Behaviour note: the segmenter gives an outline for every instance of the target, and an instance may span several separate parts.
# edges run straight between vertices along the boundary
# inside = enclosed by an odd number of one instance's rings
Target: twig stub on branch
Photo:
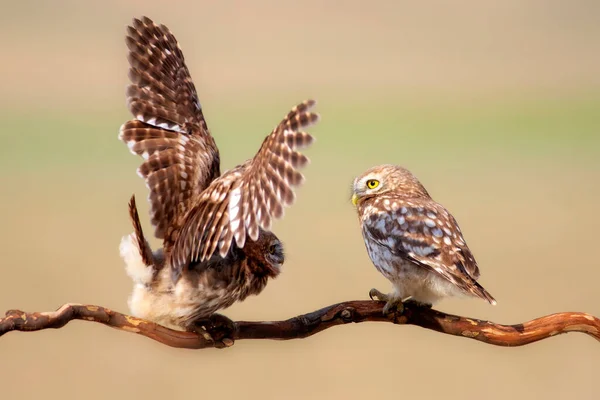
[[[52,328],[62,328],[70,321],[78,319],[100,323],[117,329],[142,335],[172,347],[196,349],[233,346],[235,340],[252,339],[265,339],[284,340],[305,338],[337,325],[374,321],[415,325],[442,333],[474,339],[485,343],[502,346],[519,346],[531,343],[559,334],[570,332],[582,332],[600,340],[600,319],[585,313],[575,312],[567,312],[548,315],[522,324],[506,325],[447,314],[434,310],[406,304],[403,315],[383,315],[383,302],[373,301],[348,301],[323,308],[313,312],[282,321],[254,322],[243,321],[233,322],[226,331],[199,333],[173,330],[154,323],[123,314],[103,307],[91,305],[65,304],[56,311],[27,313],[19,310],[11,310],[6,313],[6,317],[0,319],[0,336],[11,331],[34,331]]]

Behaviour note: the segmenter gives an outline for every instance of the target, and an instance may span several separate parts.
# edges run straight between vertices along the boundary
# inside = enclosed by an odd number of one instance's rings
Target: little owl
[[[368,170],[354,180],[352,200],[357,209],[363,236],[368,253],[377,270],[392,282],[394,290],[388,296],[372,288],[369,296],[387,302],[384,308],[385,315],[395,308],[402,309],[402,301],[410,300],[422,305],[430,306],[441,298],[466,294],[479,297],[495,305],[495,299],[476,281],[479,277],[479,269],[473,256],[466,244],[456,220],[443,206],[433,200],[420,182],[410,171],[396,165],[379,165]]]
[[[162,248],[153,252],[143,234],[134,198],[130,200],[129,211],[135,231],[122,239],[120,250],[128,273],[135,283],[129,302],[130,311],[136,316],[181,329],[194,330],[201,326],[216,312],[263,290],[268,280],[277,276],[284,261],[283,247],[278,238],[269,231],[272,220],[283,216],[284,207],[292,204],[295,198],[293,187],[300,185],[304,178],[298,170],[310,161],[297,150],[312,144],[313,137],[302,130],[318,120],[318,115],[310,111],[315,101],[306,101],[294,107],[266,138],[253,158],[221,174],[219,152],[206,124],[196,90],[176,39],[166,26],[157,24],[145,17],[134,21],[127,29],[127,38],[130,84],[127,89],[127,105],[134,118],[121,127],[119,137],[133,153],[144,158],[137,174],[144,179],[149,190],[150,213],[155,237],[162,240]]]

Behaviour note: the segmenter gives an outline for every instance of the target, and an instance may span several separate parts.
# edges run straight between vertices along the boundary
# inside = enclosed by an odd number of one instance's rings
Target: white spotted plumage
[[[411,298],[418,302],[432,304],[443,297],[470,294],[495,304],[494,298],[475,281],[479,278],[479,269],[475,260],[465,242],[456,221],[444,207],[434,201],[419,181],[406,169],[391,165],[382,165],[370,169],[354,180],[353,190],[365,243],[370,258],[377,269],[393,283],[396,295],[400,298]],[[367,186],[367,181],[377,181],[372,189]]]
[[[205,317],[217,310],[261,291],[269,278],[277,276],[284,259],[282,244],[269,229],[273,220],[283,216],[283,209],[294,202],[294,189],[304,181],[300,170],[309,160],[298,150],[311,144],[314,138],[303,130],[319,120],[319,116],[312,109],[316,101],[308,100],[293,107],[266,137],[254,157],[222,174],[218,148],[208,129],[195,87],[176,38],[165,25],[158,24],[144,16],[127,27],[126,43],[129,50],[128,54],[130,83],[126,91],[128,108],[134,118],[121,126],[119,137],[131,152],[144,158],[137,172],[149,189],[150,215],[155,237],[163,240],[159,264],[146,253],[147,266],[152,270],[152,288],[143,289],[153,300],[136,300],[136,305],[160,302],[170,306],[167,314],[155,312],[159,307],[151,306],[142,313],[156,320],[181,311],[188,323],[196,317]],[[129,207],[139,241],[137,250],[149,247],[141,237],[141,227],[134,205]],[[184,285],[189,296],[179,297],[177,289]],[[126,264],[135,265],[136,258],[126,256]],[[135,245],[126,248],[135,251]]]

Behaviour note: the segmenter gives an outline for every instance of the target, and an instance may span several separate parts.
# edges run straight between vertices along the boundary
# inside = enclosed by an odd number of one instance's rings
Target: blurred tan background
[[[374,164],[389,162],[407,166],[424,182],[432,195],[454,213],[482,269],[481,282],[500,302],[495,308],[479,300],[445,300],[436,307],[444,311],[506,323],[516,323],[554,312],[571,310],[600,315],[600,262],[596,253],[600,222],[600,5],[597,1],[439,1],[421,5],[410,1],[285,2],[279,1],[183,2],[135,1],[73,2],[3,2],[0,23],[2,58],[0,64],[0,220],[1,232],[0,309],[52,310],[67,302],[99,304],[125,312],[131,285],[118,254],[119,239],[131,230],[125,206],[132,192],[144,200],[147,189],[134,172],[140,162],[117,139],[119,125],[130,117],[124,105],[127,76],[125,28],[133,16],[146,15],[168,26],[179,38],[226,169],[252,156],[267,133],[294,104],[308,97],[318,98],[322,121],[313,131],[319,140],[307,153],[312,159],[296,203],[274,227],[289,252],[284,273],[261,294],[224,312],[233,319],[283,319],[343,300],[365,299],[371,286],[386,291],[391,287],[369,262],[349,197],[352,178]],[[119,398],[322,398],[547,398],[597,399],[596,379],[600,376],[600,345],[585,335],[568,334],[522,348],[501,348],[411,327],[371,323],[333,328],[309,339],[285,342],[241,341],[229,350],[186,351],[168,348],[150,340],[89,323],[75,322],[61,330],[9,334],[0,339],[0,385],[5,398],[96,399]],[[147,205],[141,201],[145,228]]]

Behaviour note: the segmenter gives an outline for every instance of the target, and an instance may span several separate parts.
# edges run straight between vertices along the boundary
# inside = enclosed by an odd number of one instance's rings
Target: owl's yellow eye
[[[371,179],[367,181],[366,184],[369,189],[374,189],[378,187],[380,183],[379,181],[374,179]]]

